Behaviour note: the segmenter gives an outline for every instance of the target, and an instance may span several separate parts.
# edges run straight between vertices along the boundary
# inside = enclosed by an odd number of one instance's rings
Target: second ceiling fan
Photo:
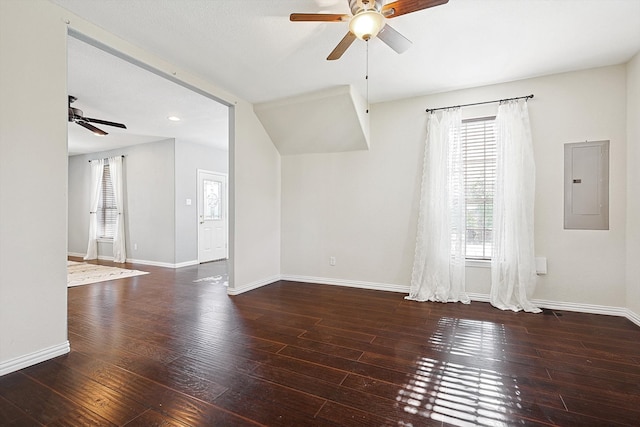
[[[68,121],[73,122],[89,130],[98,136],[105,136],[109,134],[98,127],[92,125],[91,123],[95,123],[105,125],[126,129],[126,125],[119,123],[99,119],[91,118],[84,116],[83,111],[73,107],[70,105],[78,99],[74,96],[68,95]]]
[[[407,50],[413,43],[386,23],[386,19],[395,17],[447,3],[449,0],[398,0],[383,5],[383,0],[348,0],[352,15],[344,14],[304,13],[294,13],[290,15],[290,20],[294,22],[349,22],[349,31],[328,56],[326,60],[338,60],[353,42],[357,38],[367,41],[376,36],[395,51],[401,53]]]

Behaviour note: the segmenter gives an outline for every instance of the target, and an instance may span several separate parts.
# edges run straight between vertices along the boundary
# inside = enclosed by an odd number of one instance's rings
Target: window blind
[[[115,197],[112,186],[109,165],[107,162],[104,166],[97,214],[98,222],[98,238],[114,238],[116,222],[118,214]]]
[[[466,207],[466,258],[475,259],[491,259],[492,253],[492,233],[493,201],[496,172],[496,138],[494,126],[495,117],[464,120],[461,128],[463,152]]]

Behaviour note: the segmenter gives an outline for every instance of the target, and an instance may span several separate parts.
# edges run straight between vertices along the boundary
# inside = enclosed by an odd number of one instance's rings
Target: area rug
[[[100,265],[85,263],[81,263],[72,261],[68,261],[68,279],[67,283],[68,287],[72,287],[112,280],[137,276],[140,275],[148,274],[150,273],[137,270],[132,270]]]

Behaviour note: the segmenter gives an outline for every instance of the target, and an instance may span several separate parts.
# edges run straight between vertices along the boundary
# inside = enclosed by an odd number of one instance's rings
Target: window
[[[492,255],[492,233],[493,201],[496,172],[496,138],[494,126],[495,116],[475,119],[463,120],[461,129],[463,153],[466,208],[466,259],[490,260]]]
[[[105,163],[103,171],[97,214],[98,226],[98,238],[114,239],[115,230],[118,213],[116,205],[115,197],[112,185],[109,164]]]

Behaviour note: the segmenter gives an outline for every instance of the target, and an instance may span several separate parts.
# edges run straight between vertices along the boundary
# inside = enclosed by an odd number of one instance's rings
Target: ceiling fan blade
[[[88,123],[83,121],[77,120],[76,123],[81,126],[89,130],[95,134],[102,136],[108,135],[108,133]]]
[[[342,14],[330,14],[308,13],[292,13],[290,16],[290,21],[297,22],[315,22],[319,21],[326,22],[339,22],[348,21],[351,17],[350,15]]]
[[[96,123],[115,127],[126,129],[126,125],[119,123],[112,122],[103,120],[86,117],[81,117],[84,121]]]
[[[326,60],[335,60],[339,59],[350,46],[356,38],[355,34],[348,32],[343,38],[329,55]]]
[[[381,12],[386,18],[391,18],[410,13],[433,7],[448,3],[448,0],[398,0],[382,6]]]
[[[412,46],[412,42],[405,37],[400,33],[388,24],[386,24],[380,31],[377,37],[399,54],[404,52]]]

